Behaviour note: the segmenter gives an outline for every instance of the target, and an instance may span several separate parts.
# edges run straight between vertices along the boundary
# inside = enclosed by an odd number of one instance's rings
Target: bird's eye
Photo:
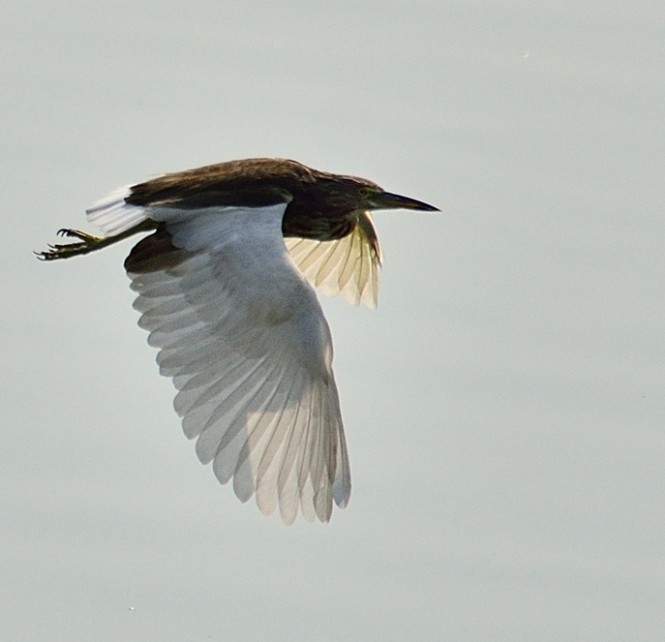
[[[360,187],[359,190],[359,195],[361,199],[365,199],[369,197],[370,196],[372,192],[371,191],[368,187]]]

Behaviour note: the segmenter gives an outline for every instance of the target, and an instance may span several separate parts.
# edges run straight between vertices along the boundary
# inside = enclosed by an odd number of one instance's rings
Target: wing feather
[[[382,261],[380,247],[369,213],[361,212],[358,222],[351,233],[340,239],[332,241],[321,241],[299,238],[286,238],[285,243],[292,258],[303,274],[314,287],[321,288],[325,293],[333,296],[341,293],[347,300],[354,304],[362,303],[370,307],[376,307],[378,291],[378,278]]]
[[[163,207],[146,208],[148,217],[165,225],[173,246],[180,249],[179,262],[148,272],[128,273],[138,297],[134,305],[141,314],[140,325],[150,332],[149,343],[159,349],[157,360],[162,374],[172,377],[178,392],[174,403],[188,438],[196,438],[196,453],[203,463],[213,462],[213,470],[222,484],[232,480],[235,493],[244,502],[254,495],[261,512],[270,513],[278,506],[283,520],[290,524],[300,512],[307,519],[330,520],[332,504],[347,505],[351,487],[338,396],[332,371],[332,345],[329,331],[315,294],[287,253],[280,228],[285,204],[260,208],[209,208],[194,211]],[[349,251],[343,247],[327,258],[329,275],[351,258]],[[107,218],[101,220],[109,229],[117,219]]]

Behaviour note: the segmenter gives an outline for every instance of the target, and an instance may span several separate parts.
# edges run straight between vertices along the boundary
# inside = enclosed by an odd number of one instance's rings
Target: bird
[[[338,392],[332,368],[333,352],[331,334],[314,288],[332,295],[341,294],[354,304],[376,305],[382,254],[370,211],[384,209],[440,211],[430,204],[382,190],[376,183],[362,178],[320,171],[290,159],[253,158],[223,162],[161,175],[139,183],[115,189],[86,210],[87,218],[103,235],[63,227],[57,234],[74,241],[52,244],[36,256],[46,262],[92,253],[140,233],[147,233],[131,250],[123,263],[137,297],[133,306],[140,313],[139,326],[149,331],[148,344],[157,348],[160,374],[172,378],[177,393],[173,404],[188,439],[196,439],[196,454],[203,464],[212,463],[214,474],[223,485],[231,481],[237,498],[246,503],[253,495],[260,511],[269,516],[278,507],[283,522],[290,525],[300,513],[306,521],[330,521],[334,505],[346,508],[351,494],[351,474]]]

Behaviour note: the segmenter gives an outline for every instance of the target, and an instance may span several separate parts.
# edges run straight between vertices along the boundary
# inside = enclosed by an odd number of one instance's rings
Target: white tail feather
[[[131,186],[124,186],[115,189],[106,196],[97,201],[86,210],[87,220],[97,227],[107,236],[115,236],[130,229],[148,218],[143,207],[126,203],[125,199],[130,194]]]

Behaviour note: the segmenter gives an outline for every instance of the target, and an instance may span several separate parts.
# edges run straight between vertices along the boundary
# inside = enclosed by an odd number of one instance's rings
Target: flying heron
[[[91,253],[141,232],[152,232],[133,247],[124,264],[138,297],[133,305],[141,314],[139,325],[150,332],[148,342],[159,349],[157,360],[161,374],[172,378],[177,391],[174,404],[188,439],[196,438],[196,452],[202,463],[213,463],[214,473],[222,484],[233,480],[234,493],[244,502],[254,495],[262,513],[271,514],[278,505],[284,523],[292,523],[299,512],[308,520],[330,521],[333,502],[342,509],[348,503],[351,491],[350,470],[338,395],[332,369],[332,339],[312,284],[331,294],[340,293],[353,302],[375,306],[382,253],[369,211],[381,209],[438,210],[429,204],[385,191],[370,180],[315,170],[292,160],[260,158],[226,162],[162,175],[148,181],[117,189],[87,209],[87,220],[102,231],[103,237],[72,229],[59,229],[59,234],[77,241],[52,245],[38,257],[48,261]]]

